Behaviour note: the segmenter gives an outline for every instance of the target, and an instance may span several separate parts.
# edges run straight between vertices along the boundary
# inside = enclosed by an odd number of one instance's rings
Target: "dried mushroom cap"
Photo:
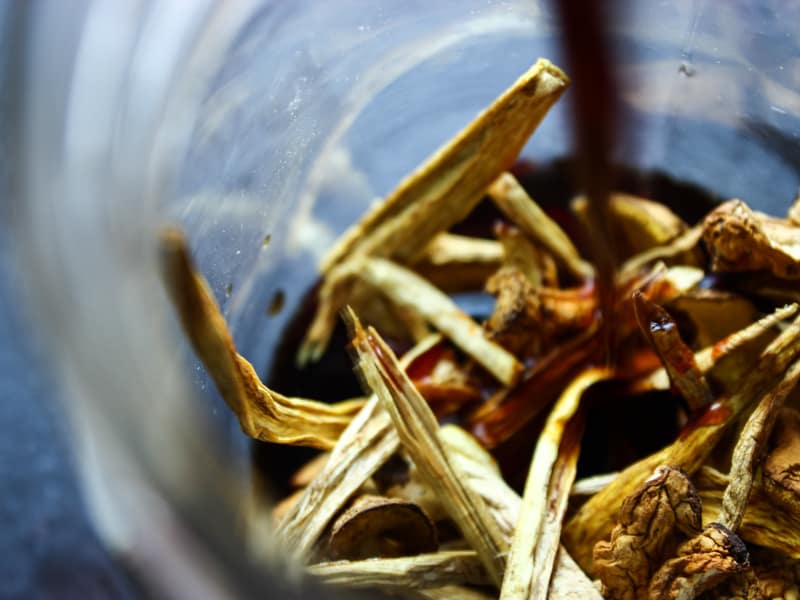
[[[612,532],[610,541],[600,541],[594,547],[594,562],[595,570],[603,584],[603,594],[609,598],[631,600],[648,597],[647,592],[651,577],[663,560],[670,555],[680,541],[682,535],[693,535],[701,530],[701,503],[696,491],[686,475],[680,470],[662,466],[657,468],[653,474],[637,491],[625,498],[620,512],[619,523]]]
[[[335,560],[358,560],[373,557],[394,557],[433,552],[437,546],[436,530],[434,524],[422,508],[415,503],[403,500],[370,495],[365,495],[356,499],[353,503],[333,524],[328,545],[330,557]]]
[[[655,247],[660,247],[672,241],[688,229],[686,223],[664,204],[633,195],[617,192],[610,195],[608,207],[611,231],[617,248],[622,254],[622,258],[638,254]],[[573,200],[572,208],[583,220],[588,222],[588,200],[584,195]]]
[[[779,414],[774,427],[770,441],[771,450],[767,454],[763,464],[763,482],[764,488],[770,498],[796,514],[800,514],[800,412],[790,408],[783,408]]]
[[[786,221],[769,217],[753,211],[741,200],[731,200],[719,206],[707,216],[704,222],[703,238],[712,260],[712,269],[716,271],[734,271],[769,270],[777,277],[791,279],[800,278],[800,227]]]
[[[744,571],[749,565],[749,558],[746,546],[735,534],[720,524],[711,523],[699,534],[688,540],[678,549],[677,556],[667,561],[654,576],[650,585],[648,597],[654,600],[689,600],[712,588],[733,575]]]
[[[698,289],[686,292],[671,302],[669,307],[670,311],[686,317],[691,321],[694,331],[693,342],[695,346],[708,346],[734,333],[747,327],[758,319],[758,311],[750,300],[736,293],[712,289]],[[723,313],[726,318],[719,318]]]
[[[800,354],[800,317],[789,325],[763,350],[754,366],[741,380],[733,393],[723,401],[714,403],[696,420],[686,425],[682,433],[673,443],[625,468],[615,480],[581,506],[565,527],[562,539],[576,560],[588,572],[593,573],[591,553],[586,541],[593,542],[606,538],[611,528],[610,524],[622,498],[627,497],[653,469],[662,464],[678,465],[690,474],[696,472],[706,461],[726,431],[740,414],[753,405],[764,390],[775,384],[785,370]]]
[[[496,297],[493,313],[483,325],[487,337],[517,355],[525,353],[531,345],[541,340],[539,333],[542,322],[541,301],[536,291],[522,271],[513,267],[503,267],[486,282],[485,290]],[[532,352],[538,354],[540,348],[536,347]]]

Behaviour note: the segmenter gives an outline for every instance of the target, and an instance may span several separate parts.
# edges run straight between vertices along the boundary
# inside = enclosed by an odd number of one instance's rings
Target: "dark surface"
[[[0,599],[73,599],[136,598],[135,588],[120,565],[114,562],[92,529],[78,485],[73,461],[67,448],[63,415],[55,403],[60,394],[41,349],[37,348],[13,287],[7,236],[0,237]]]

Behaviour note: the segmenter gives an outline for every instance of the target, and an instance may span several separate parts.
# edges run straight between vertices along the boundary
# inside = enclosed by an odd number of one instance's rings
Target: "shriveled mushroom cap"
[[[792,512],[800,511],[800,412],[791,408],[784,408],[780,412],[771,436],[771,449],[765,459],[763,469],[765,490],[773,501],[777,502]]]
[[[351,506],[336,520],[332,528],[329,540],[329,555],[334,560],[356,560],[374,557],[393,557],[431,552],[437,549],[437,539],[435,525],[422,508],[415,503],[400,499],[368,495],[363,495],[355,500]]]

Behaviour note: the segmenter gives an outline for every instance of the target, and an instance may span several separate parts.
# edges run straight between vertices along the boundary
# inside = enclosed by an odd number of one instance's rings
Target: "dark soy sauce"
[[[614,470],[662,447],[676,438],[679,432],[679,402],[671,393],[658,393],[621,399],[610,384],[600,384],[586,403],[586,425],[578,468],[578,477]],[[342,322],[338,323],[327,352],[319,362],[299,370],[295,365],[295,356],[316,309],[316,287],[309,289],[286,328],[280,333],[278,348],[264,378],[268,385],[286,395],[312,398],[330,402],[351,398],[363,394],[349,353],[347,332]],[[565,160],[541,166],[528,161],[517,162],[512,171],[529,193],[567,233],[588,257],[588,249],[578,223],[568,207],[577,193],[574,187],[574,164]],[[645,173],[617,167],[615,190],[645,197],[668,205],[690,225],[700,220],[713,206],[723,200],[702,189],[673,179],[661,173]],[[288,480],[301,465],[316,454],[316,450],[253,442],[254,465],[265,477],[279,497],[289,493]],[[542,420],[538,418],[494,451],[510,484],[521,490]],[[493,237],[493,226],[504,218],[490,201],[484,199],[467,219],[452,228],[453,233],[482,237]],[[409,347],[394,340],[387,340],[399,354]],[[641,426],[659,423],[658,427]]]

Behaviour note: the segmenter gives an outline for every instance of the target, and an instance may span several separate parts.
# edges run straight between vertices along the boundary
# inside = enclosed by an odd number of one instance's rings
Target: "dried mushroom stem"
[[[321,472],[304,490],[302,495],[279,525],[276,534],[289,553],[302,560],[309,556],[320,535],[334,516],[366,481],[396,452],[399,442],[387,415],[379,413],[377,400],[373,399],[343,433],[328,462]]]
[[[722,499],[722,507],[717,521],[733,531],[737,531],[743,519],[750,495],[755,470],[763,452],[767,440],[772,430],[776,417],[789,393],[794,390],[800,377],[800,360],[790,366],[782,380],[776,387],[764,394],[756,407],[750,415],[741,433],[734,449],[731,461],[730,482],[726,489]]]
[[[379,400],[373,396],[356,416],[342,434],[323,468],[304,490],[300,498],[280,523],[275,534],[282,541],[287,552],[302,560],[308,556],[322,533],[334,517],[364,484],[399,448],[399,440],[389,417],[380,407]],[[404,356],[401,362],[405,367],[418,356],[441,341],[440,336],[432,336],[418,344]]]
[[[590,476],[576,481],[573,485],[570,491],[570,496],[591,496],[599,492],[613,481],[620,473],[612,472]]]
[[[348,401],[332,405],[300,398],[288,398],[266,387],[260,380],[251,364],[238,353],[225,321],[204,278],[195,271],[190,258],[185,238],[179,230],[170,228],[162,232],[160,243],[161,260],[166,286],[178,313],[184,330],[198,356],[208,370],[223,398],[238,419],[244,433],[259,440],[278,443],[310,446],[326,450],[331,448],[363,404],[362,400]]]
[[[557,400],[539,437],[527,478],[520,515],[514,535],[501,594],[503,600],[546,597],[559,542],[561,523],[565,510],[570,488],[574,479],[579,443],[564,444],[565,429],[578,410],[583,393],[596,382],[610,377],[612,372],[606,369],[594,368],[583,372],[568,386]],[[565,462],[560,470],[556,468],[561,458]]]
[[[415,589],[436,588],[448,585],[475,585],[484,586],[492,583],[475,552],[471,550],[460,550],[421,554],[396,558],[320,563],[307,568],[308,572],[328,584],[346,586],[352,588],[406,588]]]
[[[349,300],[351,305],[366,322],[383,332],[386,336],[398,340],[412,340],[416,342],[423,340],[431,333],[427,324],[418,313],[397,306],[384,296],[380,295],[376,290],[362,281],[354,281]]]
[[[672,382],[684,398],[691,413],[706,408],[713,399],[713,395],[700,369],[690,348],[683,342],[675,322],[666,310],[654,303],[647,300],[641,292],[636,292],[633,297],[636,317],[643,334],[658,354]]]
[[[588,573],[594,573],[589,548],[609,535],[613,516],[619,508],[621,500],[633,492],[657,466],[664,464],[674,465],[692,474],[704,463],[730,424],[764,392],[800,354],[800,317],[774,339],[761,354],[755,366],[744,379],[739,389],[726,400],[715,403],[696,421],[687,425],[688,429],[672,444],[629,466],[608,486],[587,501],[566,525],[563,536],[563,541],[573,556]]]
[[[453,460],[465,479],[467,485],[482,497],[507,542],[511,543],[519,518],[522,499],[505,481],[490,454],[471,436],[459,427],[447,425],[440,429],[440,437],[449,450]],[[557,543],[557,535],[554,535],[557,551],[554,570],[550,579],[549,599],[554,600],[600,600],[601,596],[597,589],[564,548]],[[568,459],[568,453],[562,455]]]
[[[423,251],[432,238],[460,221],[478,204],[489,184],[512,165],[526,141],[569,84],[564,73],[548,61],[540,59],[491,105],[454,138],[405,179],[386,199],[343,236],[321,263],[321,270],[325,279],[320,292],[318,311],[298,354],[298,363],[319,359],[327,346],[336,320],[336,313],[348,302],[348,288],[352,281],[349,276],[354,270],[345,264],[351,261],[357,264],[365,257],[374,256],[392,258],[401,262],[413,262]]]
[[[546,250],[577,279],[587,279],[593,276],[594,270],[592,266],[581,258],[577,250],[567,235],[541,208],[510,173],[503,173],[488,187],[488,194],[500,210],[528,236]]]
[[[738,384],[742,375],[753,366],[753,356],[760,353],[775,336],[775,327],[781,322],[792,317],[797,313],[798,304],[791,304],[777,309],[771,314],[761,318],[747,327],[721,340],[712,346],[706,347],[695,353],[694,360],[703,375],[710,375],[727,390]],[[670,386],[669,376],[665,368],[661,368],[634,384],[633,389],[637,391],[658,390],[667,390]]]
[[[494,228],[494,232],[503,248],[504,254],[503,265],[517,270],[523,274],[534,289],[538,288],[543,285],[557,286],[558,281],[555,263],[551,260],[550,268],[548,268],[546,255],[538,250],[531,240],[521,232],[519,228],[502,223],[498,223]]]
[[[475,549],[493,582],[499,586],[505,567],[506,543],[482,499],[467,487],[448,456],[438,437],[438,424],[428,405],[399,366],[391,350],[373,329],[363,330],[355,314],[351,312],[346,314],[353,334],[353,343],[359,358],[359,367],[366,381],[374,391],[391,417],[405,450],[440,498],[452,520],[456,523],[471,547]]]
[[[419,255],[434,236],[462,219],[480,200],[491,182],[512,165],[522,147],[552,106],[566,89],[569,80],[562,71],[547,60],[540,59],[461,132],[400,183],[390,196],[369,213],[330,251],[321,264],[322,271],[326,272],[334,265],[357,253],[405,260]]]
[[[624,193],[617,192],[610,194],[607,208],[610,228],[617,246],[626,254],[637,254],[655,247],[662,247],[672,241],[688,228],[685,222],[666,206],[654,201]],[[572,201],[572,209],[587,226],[591,225],[588,200],[585,196],[580,196]]]
[[[559,546],[556,558],[556,568],[550,583],[550,587],[547,598],[551,600],[602,600],[602,595],[591,579],[585,574],[563,546]]]
[[[445,426],[440,431],[440,438],[448,449],[451,458],[459,472],[463,475],[465,483],[471,490],[482,498],[507,544],[509,545],[518,519],[521,502],[521,498],[504,480],[490,455],[468,434],[459,428],[452,426]],[[478,450],[483,457],[474,456]],[[470,440],[469,449],[466,445],[466,439]]]
[[[442,233],[434,237],[426,247],[416,263],[425,262],[431,265],[449,267],[461,265],[487,265],[495,269],[499,267],[504,258],[504,249],[500,242],[493,240],[459,235],[448,233]]]
[[[784,555],[796,559],[800,559],[800,514],[795,507],[775,503],[764,482],[756,480],[752,488],[748,504],[737,534],[747,542],[779,552]],[[715,522],[720,514],[723,492],[731,482],[728,476],[717,471],[710,467],[704,466],[699,471],[696,477],[696,483],[703,507],[703,518],[705,522]]]
[[[650,585],[648,597],[654,600],[691,600],[736,574],[742,572],[749,566],[747,549],[743,542],[732,532],[718,523],[711,523],[700,533],[687,541],[678,549],[677,556],[667,561],[654,575]]]
[[[609,541],[599,541],[594,547],[595,570],[602,582],[604,597],[637,600],[648,598],[648,587],[652,576],[664,559],[671,555],[680,540],[680,536],[692,536],[701,530],[701,502],[689,479],[679,470],[661,466],[634,492],[625,498],[620,511],[618,523],[613,530]]]
[[[362,264],[359,276],[370,285],[378,289],[394,303],[409,310],[415,310],[446,336],[455,344],[474,359],[506,386],[513,385],[522,370],[522,366],[514,356],[497,344],[485,338],[479,325],[467,315],[445,294],[410,270],[390,261],[375,258],[366,260]]]
[[[451,292],[480,288],[485,280],[500,267],[504,259],[504,249],[498,241],[444,233],[440,233],[426,247],[424,253],[413,265],[413,270],[444,291]]]

